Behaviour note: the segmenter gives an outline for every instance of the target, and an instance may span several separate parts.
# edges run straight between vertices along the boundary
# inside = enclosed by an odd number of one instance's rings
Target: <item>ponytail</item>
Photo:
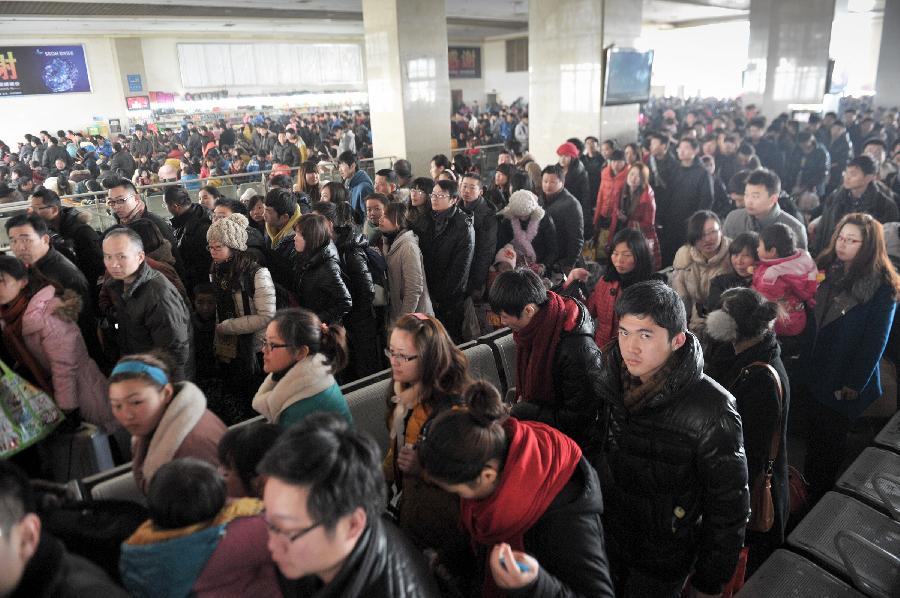
[[[499,472],[505,463],[509,445],[509,440],[504,424],[508,418],[508,407],[502,403],[498,390],[486,381],[477,381],[469,385],[462,394],[465,408],[447,410],[437,416],[428,426],[418,450],[419,461],[430,477],[448,484],[469,483],[475,481],[491,460],[496,460]]]
[[[331,368],[333,375],[341,371],[347,366],[349,358],[346,334],[344,327],[338,325],[330,326],[323,324],[320,343],[320,352],[327,358],[327,363]]]
[[[321,354],[326,358],[326,365],[330,366],[333,374],[338,372],[347,366],[348,358],[348,352],[345,328],[337,325],[331,326],[323,323],[314,312],[303,308],[291,308],[277,311],[272,320],[275,324],[281,337],[291,346],[297,348],[304,346],[308,348],[310,355]]]

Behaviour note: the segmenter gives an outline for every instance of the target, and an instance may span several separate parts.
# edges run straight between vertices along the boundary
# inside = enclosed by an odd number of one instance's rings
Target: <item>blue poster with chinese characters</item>
[[[72,46],[0,46],[0,96],[53,94],[91,92],[90,79],[83,45]]]

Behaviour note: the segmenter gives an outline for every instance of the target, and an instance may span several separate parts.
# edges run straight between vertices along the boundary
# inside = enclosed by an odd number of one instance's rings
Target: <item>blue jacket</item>
[[[882,393],[880,381],[879,363],[885,349],[893,320],[896,306],[892,287],[880,281],[863,281],[854,285],[851,292],[831,292],[827,277],[819,287],[816,296],[815,319],[810,319],[814,334],[812,344],[805,358],[804,370],[806,381],[816,401],[825,406],[852,419],[861,415]],[[860,396],[857,400],[838,400],[834,393],[845,386],[857,391]]]
[[[350,194],[350,201],[353,211],[363,215],[365,214],[365,198],[374,192],[374,187],[372,181],[367,173],[363,170],[358,170],[345,184]]]
[[[139,598],[179,598],[188,596],[201,573],[215,550],[225,532],[226,524],[221,524],[184,536],[163,542],[141,545],[123,544],[120,562],[120,568],[123,584],[132,596]]]

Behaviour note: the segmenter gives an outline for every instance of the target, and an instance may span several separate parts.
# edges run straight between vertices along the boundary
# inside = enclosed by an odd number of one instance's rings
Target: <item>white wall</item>
[[[82,38],[48,37],[44,38],[4,36],[3,43],[9,45],[84,45],[86,61],[90,75],[92,92],[86,93],[0,97],[0,138],[15,150],[19,141],[23,141],[26,133],[36,134],[41,130],[48,130],[53,134],[60,129],[82,129],[95,124],[94,117],[98,117],[104,122],[111,118],[120,118],[125,125],[127,114],[123,87],[119,74],[112,38]]]
[[[485,41],[482,54],[484,83],[485,94],[492,93],[497,93],[499,101],[509,104],[521,96],[528,102],[529,94],[529,75],[527,71],[506,73],[506,48],[505,39],[490,39]]]

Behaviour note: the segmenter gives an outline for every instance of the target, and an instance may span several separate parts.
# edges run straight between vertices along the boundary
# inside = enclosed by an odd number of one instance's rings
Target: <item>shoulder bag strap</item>
[[[770,364],[766,362],[757,361],[750,364],[743,369],[747,373],[752,367],[763,367],[774,380],[777,392],[778,412],[778,417],[771,438],[767,466],[767,473],[771,472],[775,460],[777,456],[780,445],[781,426],[783,414],[783,388],[780,377],[776,369]]]

